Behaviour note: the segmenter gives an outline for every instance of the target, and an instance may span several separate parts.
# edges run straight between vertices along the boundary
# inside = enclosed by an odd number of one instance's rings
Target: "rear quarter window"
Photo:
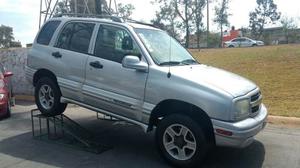
[[[43,27],[38,36],[37,41],[38,44],[46,45],[50,45],[49,44],[54,33],[59,25],[61,21],[50,21],[46,23]]]

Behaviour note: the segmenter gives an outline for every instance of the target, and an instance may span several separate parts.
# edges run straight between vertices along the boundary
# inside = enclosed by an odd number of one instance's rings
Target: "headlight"
[[[0,94],[0,100],[4,99],[5,95],[4,94]]]
[[[239,100],[235,102],[235,112],[234,119],[237,120],[245,118],[249,116],[250,108],[250,103],[249,99],[241,99],[243,100]]]

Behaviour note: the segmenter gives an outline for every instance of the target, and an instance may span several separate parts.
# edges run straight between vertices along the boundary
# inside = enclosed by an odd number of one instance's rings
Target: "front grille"
[[[261,94],[260,90],[259,92],[255,94],[252,96],[251,97],[251,102],[253,102],[257,100],[261,95]]]
[[[261,93],[260,91],[251,96],[251,116],[256,116],[260,108],[262,99]]]
[[[259,105],[252,107],[251,110],[252,113],[256,113],[259,109]]]

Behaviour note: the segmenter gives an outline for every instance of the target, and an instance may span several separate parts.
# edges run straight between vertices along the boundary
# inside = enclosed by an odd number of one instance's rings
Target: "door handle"
[[[97,69],[102,69],[103,67],[103,65],[98,61],[94,61],[96,62],[90,62],[89,65]]]
[[[61,58],[63,56],[59,53],[61,52],[54,52],[53,51],[52,56],[56,58]]]

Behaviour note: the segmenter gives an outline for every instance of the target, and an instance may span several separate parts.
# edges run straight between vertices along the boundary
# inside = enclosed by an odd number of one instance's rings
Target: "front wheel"
[[[67,104],[63,103],[60,103],[61,93],[57,84],[51,79],[47,77],[43,77],[45,78],[41,78],[38,82],[35,89],[35,100],[38,108],[44,116],[53,116],[61,114],[65,111]]]
[[[156,131],[156,141],[160,152],[165,159],[171,164],[178,167],[193,167],[199,165],[202,161],[207,152],[208,147],[205,136],[202,129],[200,125],[195,122],[194,120],[187,116],[178,114],[174,114],[164,118],[159,124]]]

